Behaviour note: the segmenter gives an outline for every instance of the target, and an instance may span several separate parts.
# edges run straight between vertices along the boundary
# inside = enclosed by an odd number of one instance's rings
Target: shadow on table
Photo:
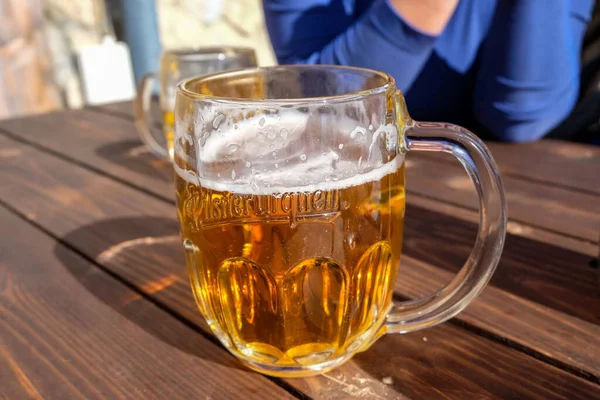
[[[72,262],[73,255],[71,250],[62,245],[55,246],[55,254],[73,276],[93,295],[132,322],[160,340],[189,354],[233,368],[243,368],[233,356],[225,355],[212,346],[208,350],[202,336],[215,343],[219,342],[210,334],[201,330],[199,326],[207,327],[193,299],[185,269],[185,262],[176,222],[165,218],[146,217],[106,220],[88,225],[71,232],[61,238],[62,242],[72,246],[100,265],[103,270],[131,289],[125,297],[119,297],[99,286],[95,285],[94,279]],[[191,336],[190,328],[195,331]]]
[[[593,266],[593,257],[514,234],[507,234],[504,249],[498,267],[491,280],[490,285],[524,298],[595,324],[600,323],[600,288],[598,282],[597,271]],[[409,203],[406,214],[403,253],[421,261],[456,273],[467,259],[474,243],[477,226],[469,222],[453,218],[444,214],[425,209]]]
[[[169,161],[157,158],[140,140],[122,140],[96,149],[97,154],[108,161],[133,171],[153,177],[165,182],[171,182],[173,178],[173,170]]]

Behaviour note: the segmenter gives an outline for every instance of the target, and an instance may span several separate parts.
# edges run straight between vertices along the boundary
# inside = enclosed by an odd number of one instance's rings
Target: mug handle
[[[386,318],[386,333],[406,333],[430,327],[445,321],[458,314],[479,295],[490,279],[499,261],[504,243],[507,222],[505,197],[497,166],[489,151],[482,141],[472,133],[461,127],[450,124],[412,121],[404,114],[406,148],[410,151],[443,152],[451,154],[461,162],[475,187],[479,202],[479,226],[476,240],[470,256],[458,274],[441,290],[423,298],[395,304]]]
[[[161,158],[171,160],[168,151],[156,139],[150,126],[150,107],[152,90],[157,77],[156,73],[147,73],[142,78],[140,82],[134,103],[134,113],[136,126],[141,139],[150,149],[155,155]]]

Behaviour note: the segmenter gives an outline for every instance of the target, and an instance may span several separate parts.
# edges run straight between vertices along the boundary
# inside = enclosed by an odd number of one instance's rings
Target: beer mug
[[[164,52],[161,57],[159,74],[153,73],[146,74],[141,80],[134,103],[134,113],[139,135],[143,141],[154,154],[161,158],[172,159],[173,153],[174,118],[173,113],[178,82],[191,77],[225,70],[249,67],[255,67],[257,64],[254,50],[247,48],[223,47],[225,48],[208,48],[192,50],[177,50]],[[162,128],[165,139],[157,139],[150,123],[150,114],[151,97],[157,76],[159,80],[159,101],[162,114]]]
[[[384,333],[404,333],[430,327],[454,316],[474,300],[488,282],[498,262],[503,247],[506,225],[505,199],[497,167],[485,145],[475,135],[453,124],[416,122],[410,118],[402,95],[391,76],[374,70],[336,66],[302,66],[298,65],[239,70],[190,79],[180,84],[175,113],[175,156],[177,211],[191,284],[197,305],[216,336],[227,349],[251,368],[264,374],[283,377],[301,377],[328,371],[368,348]],[[393,293],[401,258],[405,209],[405,159],[411,151],[438,151],[452,154],[463,164],[476,189],[480,207],[480,223],[474,248],[464,267],[443,289],[424,298],[402,303],[393,302]]]

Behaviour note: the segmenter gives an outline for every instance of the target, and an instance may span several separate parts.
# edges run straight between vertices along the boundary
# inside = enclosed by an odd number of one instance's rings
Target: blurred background
[[[276,64],[264,24],[261,0],[0,0],[0,119],[61,109],[133,99],[136,83],[144,73],[158,69],[158,56],[162,50],[185,48],[230,45],[254,47],[260,65]]]
[[[276,63],[264,22],[261,0],[0,0],[0,119],[73,108],[130,100],[135,96],[137,84],[145,73],[159,70],[159,55],[165,50],[219,46],[243,46],[255,49],[259,65],[272,65]],[[581,82],[579,102],[569,117],[551,131],[546,137],[598,143],[600,139],[600,1],[597,1],[592,19],[588,26],[581,55]]]

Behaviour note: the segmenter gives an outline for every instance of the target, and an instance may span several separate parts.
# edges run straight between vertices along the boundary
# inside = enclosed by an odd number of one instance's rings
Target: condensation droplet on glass
[[[289,133],[287,129],[286,128],[282,128],[280,131],[280,135],[282,138],[286,138],[287,137]]]
[[[344,145],[345,144],[339,144],[338,148],[341,150],[342,148],[343,150]]]
[[[250,168],[252,166],[251,162],[247,161],[245,164],[247,168]]]
[[[300,160],[302,161],[306,161],[307,157],[305,154],[301,154],[300,156]]]
[[[276,153],[277,155],[276,151],[273,151],[272,154],[273,157],[276,157]]]
[[[331,165],[333,169],[337,169],[337,164],[340,158],[338,154],[332,152]]]
[[[342,203],[342,209],[347,210],[350,206],[350,205],[349,201],[345,200],[343,200]]]
[[[274,128],[270,128],[268,129],[267,130],[267,138],[271,140],[275,139],[277,137],[277,133],[276,133]]]
[[[213,121],[213,128],[215,129],[219,127],[219,126],[222,122],[226,115],[219,113],[215,118]]]
[[[233,143],[231,144],[229,144],[228,147],[229,151],[232,153],[236,152],[239,148],[239,146],[237,144]]]
[[[373,130],[373,125],[370,124],[368,128],[369,130]]]
[[[274,164],[275,168],[278,168],[280,166],[277,164],[278,163]]]
[[[236,175],[235,170],[232,170],[231,175],[231,179],[234,180],[235,180]]]
[[[265,125],[265,119],[263,116],[259,121],[259,126],[262,127]]]
[[[236,124],[234,124],[233,127],[235,130],[239,129],[239,126]]]
[[[355,129],[350,132],[350,138],[353,139],[358,139],[358,138],[360,134],[361,140],[366,134],[366,130],[363,128],[359,126],[358,125]]]
[[[269,147],[272,151],[274,148],[274,144],[270,144]]]
[[[220,173],[217,173],[217,178],[220,178]]]

